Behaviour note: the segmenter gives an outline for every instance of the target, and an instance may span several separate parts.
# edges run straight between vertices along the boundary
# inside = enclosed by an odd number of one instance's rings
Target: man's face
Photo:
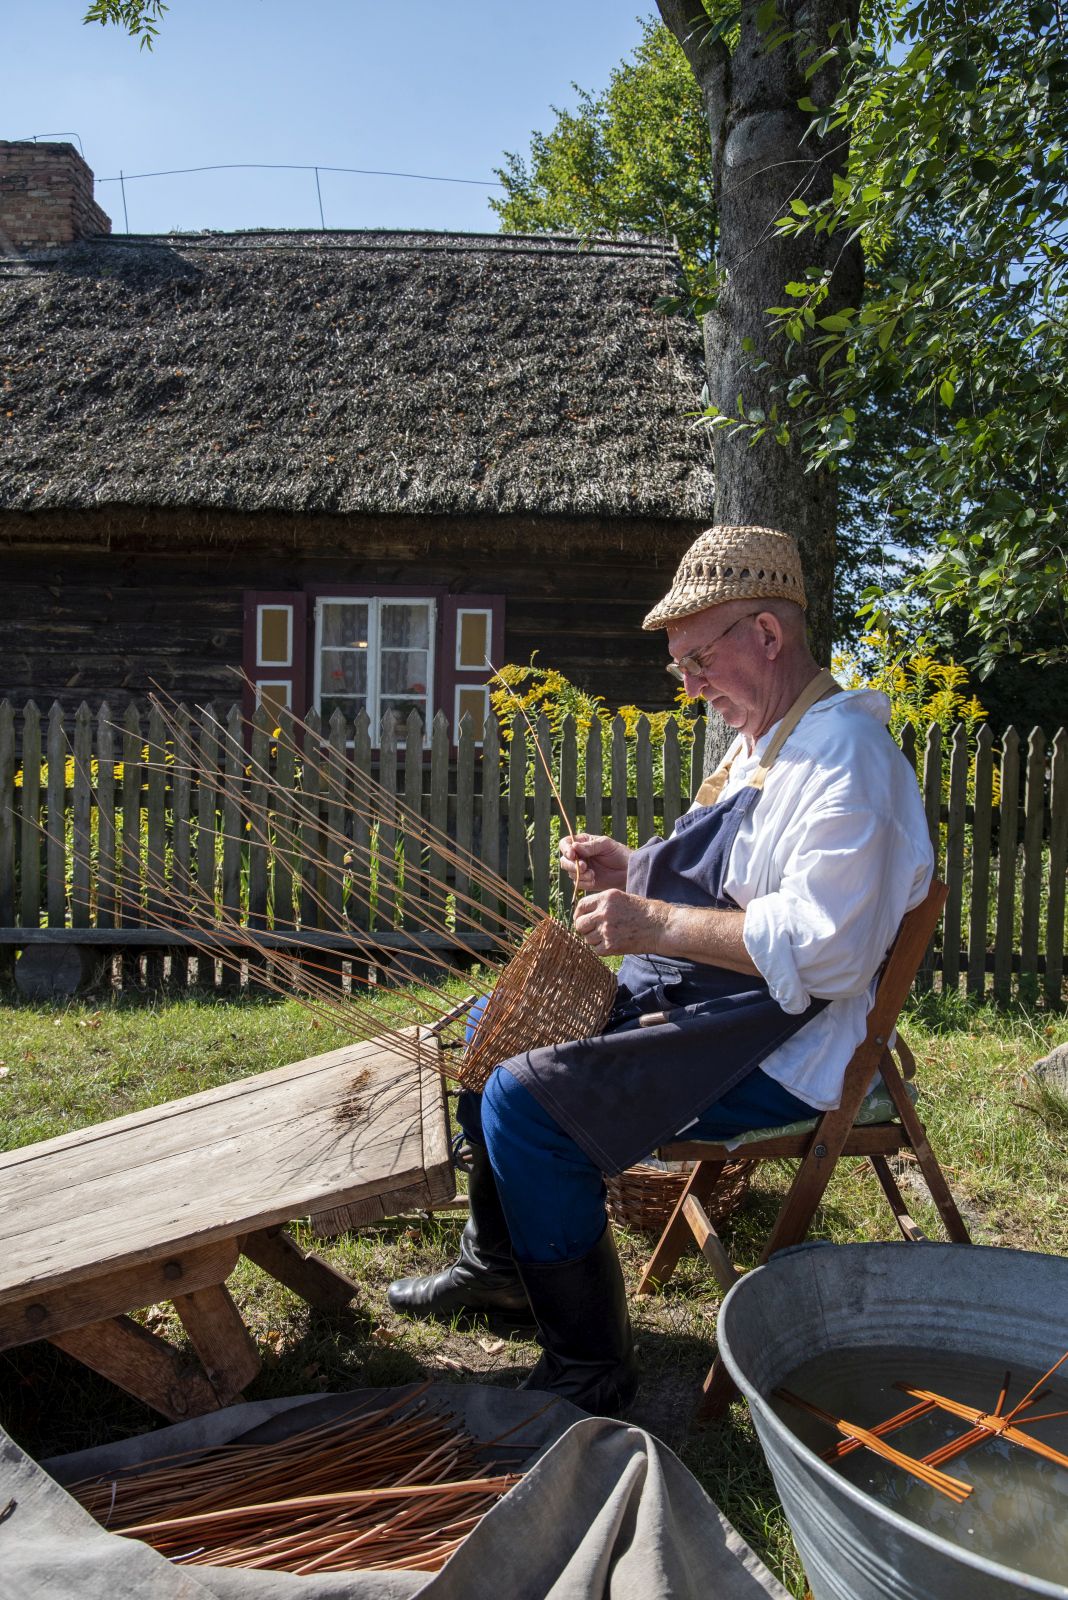
[[[667,625],[668,651],[682,673],[682,682],[690,698],[703,697],[730,726],[745,733],[764,706],[762,689],[766,666],[765,633],[756,619],[767,614],[755,600],[743,600],[721,604]]]

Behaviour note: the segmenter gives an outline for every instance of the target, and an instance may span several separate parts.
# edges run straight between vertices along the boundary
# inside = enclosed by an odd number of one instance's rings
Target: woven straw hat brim
[[[805,609],[807,604],[798,545],[791,535],[765,527],[716,525],[701,534],[683,558],[669,594],[645,617],[642,627],[651,631],[728,601],[743,599],[787,599]]]

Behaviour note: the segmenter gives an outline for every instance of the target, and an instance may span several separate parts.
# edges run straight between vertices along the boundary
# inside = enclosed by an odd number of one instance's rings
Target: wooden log
[[[538,717],[535,729],[534,792],[532,839],[532,871],[534,904],[547,911],[550,904],[550,846],[551,822],[554,805],[547,769],[551,772],[553,762],[552,731],[547,715],[543,711]]]
[[[50,709],[47,740],[46,889],[47,918],[50,926],[63,928],[67,921],[66,871],[67,859],[66,826],[66,765],[68,749],[64,713],[57,701]]]
[[[1032,1002],[1038,996],[1039,937],[1043,875],[1043,848],[1045,809],[1046,751],[1043,731],[1036,726],[1030,734],[1027,751],[1024,820],[1021,926],[1020,939],[1020,982],[1022,995]]]
[[[635,743],[637,839],[639,844],[647,842],[654,834],[652,751],[649,718],[643,714],[638,718]]]
[[[974,766],[974,802],[971,838],[971,891],[969,915],[967,990],[970,997],[982,1000],[985,991],[986,961],[989,931],[992,797],[993,793],[993,737],[989,724],[984,724],[977,733]]]
[[[40,923],[43,841],[39,826],[40,810],[42,750],[41,743],[40,714],[32,699],[24,708],[22,739],[22,787],[20,861],[20,922],[23,927],[36,928]]]
[[[359,1285],[317,1254],[303,1250],[283,1227],[273,1227],[248,1234],[240,1242],[241,1252],[263,1270],[317,1308],[332,1311],[347,1307],[359,1293]]]
[[[998,861],[993,994],[998,1004],[1007,1005],[1011,996],[1011,984],[1018,847],[1019,741],[1015,728],[1010,727],[1004,736],[1000,772],[1001,788],[998,821]]]
[[[173,1422],[219,1409],[220,1401],[204,1374],[163,1340],[124,1315],[61,1333],[49,1341]]]
[[[261,1362],[257,1347],[244,1324],[239,1311],[224,1284],[216,1284],[173,1296],[174,1306],[204,1369],[205,1375],[221,1406],[229,1405],[240,1398],[243,1390],[259,1373]]]
[[[1044,984],[1047,1001],[1054,1006],[1061,1006],[1064,974],[1065,932],[1065,885],[1068,874],[1068,730],[1061,728],[1053,740],[1050,792],[1049,886],[1046,921],[1046,955]]]
[[[964,876],[965,830],[968,772],[968,730],[960,723],[954,729],[951,743],[949,796],[946,841],[945,880],[949,889],[943,920],[943,987],[955,992],[959,984],[961,957],[961,934]]]
[[[0,1303],[0,1351],[173,1298],[177,1291],[187,1292],[223,1282],[233,1270],[238,1256],[238,1241],[222,1240],[205,1247],[180,1249],[164,1257],[73,1282],[58,1290],[38,1290],[25,1297]]]

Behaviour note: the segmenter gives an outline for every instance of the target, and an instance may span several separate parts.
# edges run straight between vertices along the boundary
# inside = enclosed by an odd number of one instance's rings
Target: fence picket
[[[406,827],[402,831],[404,886],[402,912],[398,926],[418,927],[427,891],[427,876],[423,865],[424,849],[419,834]],[[404,804],[418,819],[424,816],[423,781],[424,724],[419,713],[413,708],[405,722],[404,768]]]
[[[488,872],[499,877],[501,861],[501,752],[499,721],[491,712],[485,722],[483,734],[482,783],[479,839],[481,848],[479,854]],[[495,932],[501,928],[502,899],[491,891],[483,889],[481,895],[483,909],[482,921],[487,931]]]
[[[141,788],[142,778],[141,755],[142,744],[140,712],[132,701],[128,706],[123,721],[122,766],[122,821],[120,885],[121,927],[131,928],[143,925],[141,893],[142,860],[141,843]],[[135,951],[124,949],[122,961],[123,987],[134,986],[140,982],[140,957]]]
[[[321,766],[326,818],[325,845],[326,872],[321,895],[323,903],[320,908],[321,922],[329,928],[338,929],[345,925],[344,906],[343,867],[347,850],[344,842],[347,807],[347,788],[345,770],[349,723],[340,707],[335,707],[329,722],[329,731]],[[323,980],[338,988],[342,987],[344,967],[342,954],[323,951],[319,958]]]
[[[457,739],[455,821],[454,835],[461,858],[457,861],[454,872],[454,884],[456,896],[456,928],[461,933],[470,931],[478,925],[472,908],[464,899],[472,894],[471,880],[465,861],[474,851],[475,799],[474,778],[476,730],[470,713],[465,713],[460,721]]]
[[[948,891],[943,917],[943,984],[947,990],[955,991],[959,986],[964,876],[965,833],[968,774],[968,735],[965,726],[957,724],[952,735],[949,771],[949,793],[946,836],[945,875]]]
[[[1053,740],[1050,791],[1050,832],[1046,943],[1045,992],[1050,1005],[1061,1005],[1065,943],[1065,887],[1068,874],[1068,730],[1061,728]]]
[[[662,832],[664,837],[670,835],[681,812],[681,754],[678,724],[672,719],[665,727],[663,754],[663,799]]]
[[[172,782],[172,836],[174,889],[184,902],[189,900],[191,892],[191,804],[193,765],[195,752],[192,717],[188,708],[183,703],[175,708],[177,728],[173,743],[174,759]],[[180,946],[171,951],[171,985],[177,989],[184,989],[188,982],[189,972],[188,950]]]
[[[1045,738],[1041,729],[1035,726],[1029,737],[1027,751],[1024,810],[1021,932],[1020,937],[1020,980],[1023,992],[1029,1000],[1037,996],[1039,959],[1039,938],[1042,880],[1042,862],[1045,809]]]
[[[213,706],[210,702],[202,710],[199,734],[197,802],[197,830],[195,903],[198,914],[209,921],[215,916],[216,898],[216,825],[219,781],[218,770],[220,729]],[[197,980],[202,987],[215,987],[215,961],[207,955],[197,954]]]
[[[372,865],[370,807],[363,800],[355,806],[352,822],[352,836],[349,910],[349,920],[354,927],[365,931],[371,924]],[[371,775],[371,750],[370,723],[366,710],[361,710],[354,719],[351,761],[353,769],[353,791],[356,796],[365,796],[368,791],[361,780],[369,780]],[[370,976],[365,963],[358,967],[354,964],[354,973],[365,980]]]
[[[509,749],[507,803],[507,883],[522,893],[527,875],[526,792],[527,747],[524,732],[521,727],[513,733]]]
[[[562,838],[570,830],[578,830],[577,813],[577,728],[574,716],[569,713],[562,721],[558,781],[563,813],[560,824]],[[557,867],[557,904],[560,915],[565,915],[572,904],[571,881],[563,870]]]
[[[92,793],[91,772],[92,750],[92,721],[89,706],[83,701],[75,714],[71,811],[72,815],[71,834],[72,857],[70,866],[71,886],[71,927],[89,927],[91,922]]]
[[[628,843],[628,805],[627,762],[628,752],[625,725],[622,717],[618,715],[611,722],[610,778],[611,836],[621,842]]]
[[[602,724],[599,718],[594,718],[589,729],[587,739],[585,770],[584,829],[591,834],[602,835],[604,830],[604,770]]]
[[[116,789],[115,785],[114,730],[109,704],[105,701],[98,712],[96,734],[97,766],[96,793],[97,819],[97,891],[96,926],[102,929],[113,929],[118,910],[116,859]]]
[[[992,798],[993,794],[993,736],[989,726],[984,724],[977,735],[974,768],[974,803],[971,842],[971,876],[969,916],[967,989],[970,996],[982,1000],[986,985],[986,961],[989,936]]]
[[[707,734],[707,717],[701,716],[694,721],[694,734],[690,764],[690,783],[689,798],[691,803],[696,797],[704,776],[704,757]]]
[[[532,882],[534,903],[546,911],[549,907],[551,866],[550,861],[550,826],[552,811],[552,793],[546,766],[550,769],[553,758],[551,726],[544,711],[537,719],[534,736],[536,744],[533,780],[533,819],[531,839]]]
[[[147,743],[148,754],[146,780],[146,834],[147,850],[146,873],[146,896],[149,926],[156,926],[167,913],[167,875],[165,798],[166,778],[164,758],[165,734],[159,707],[153,701],[149,711]],[[151,990],[162,987],[164,972],[164,956],[161,950],[149,950],[145,957],[146,983]]]
[[[648,717],[643,714],[638,718],[634,747],[636,774],[635,783],[637,832],[637,842],[644,845],[654,834],[653,774],[653,758]]]
[[[0,705],[0,925],[13,926],[15,922],[15,819],[14,804],[15,748],[14,709],[6,698]],[[0,963],[9,962],[9,953],[0,955]]]
[[[933,848],[936,875],[940,865],[940,829],[942,770],[941,728],[933,722],[929,728],[925,747],[922,790],[926,817]],[[919,992],[929,991],[933,986],[935,934],[930,942],[917,974],[916,987]]]
[[[396,905],[397,878],[396,867],[397,833],[397,812],[385,803],[378,823],[378,888],[374,926],[379,929],[389,930],[397,926]],[[388,710],[382,718],[379,753],[379,782],[391,797],[397,793],[397,732],[396,717]]]
[[[1001,788],[998,812],[998,862],[993,991],[998,1004],[1007,1004],[1011,994],[1012,959],[1014,944],[1014,919],[1018,848],[1019,738],[1014,727],[1009,727],[1003,741],[1000,774]]]
[[[448,832],[449,812],[449,772],[451,743],[448,722],[443,712],[439,710],[432,720],[428,809],[428,819],[432,832],[432,840]],[[428,878],[427,896],[431,919],[438,924],[445,920],[448,903],[448,866],[440,849],[432,842],[429,847],[427,864]]]
[[[66,921],[66,775],[67,739],[64,714],[59,702],[54,702],[50,710],[47,739],[47,763],[46,900],[48,926],[63,927]]]
[[[295,925],[295,878],[297,854],[296,829],[296,734],[292,712],[284,707],[279,714],[279,727],[274,772],[276,795],[274,822],[277,844],[273,854],[272,894],[273,908],[273,925],[276,931],[291,930]]]
[[[22,742],[22,792],[20,858],[20,926],[37,927],[40,923],[43,845],[40,821],[42,755],[40,713],[32,699],[24,708]]]

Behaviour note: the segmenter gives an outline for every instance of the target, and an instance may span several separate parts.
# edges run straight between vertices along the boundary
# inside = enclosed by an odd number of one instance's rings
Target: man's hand
[[[587,896],[575,906],[574,923],[575,931],[598,956],[651,952],[655,950],[671,908],[666,903],[626,893],[616,889],[611,889]]]
[[[632,853],[628,846],[609,837],[582,833],[569,837],[563,837],[560,844],[561,866],[580,893],[593,893],[606,890],[625,888],[629,858]]]

